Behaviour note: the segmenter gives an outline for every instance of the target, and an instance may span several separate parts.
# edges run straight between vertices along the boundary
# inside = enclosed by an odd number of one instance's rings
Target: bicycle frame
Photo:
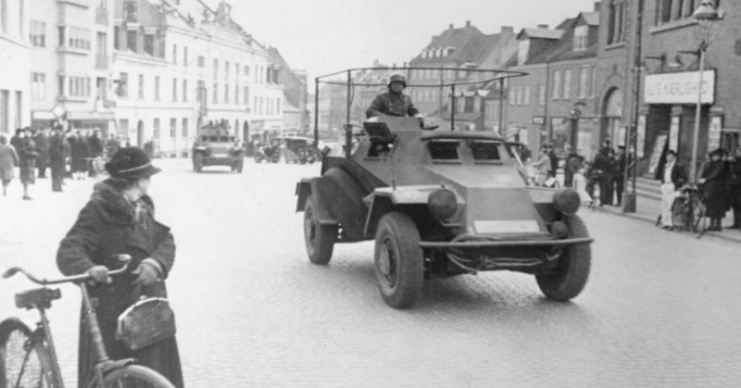
[[[135,361],[130,359],[111,361],[105,348],[95,309],[95,302],[90,297],[85,281],[90,280],[90,276],[86,274],[73,276],[55,280],[38,279],[20,268],[14,267],[3,273],[3,278],[8,278],[21,271],[32,282],[42,285],[49,285],[74,282],[78,284],[82,294],[85,319],[88,329],[92,336],[96,354],[95,379],[100,387],[104,387],[104,377],[106,373],[113,369],[127,365]],[[35,306],[40,315],[40,320],[37,324],[37,328],[32,333],[29,340],[32,342],[29,347],[41,343],[44,348],[40,360],[43,370],[52,375],[46,380],[51,384],[51,388],[64,388],[63,380],[51,331],[49,321],[46,314],[46,308],[42,306]],[[121,260],[125,263],[123,267],[109,272],[109,277],[125,273],[131,258],[127,256]],[[90,386],[95,386],[93,380]]]

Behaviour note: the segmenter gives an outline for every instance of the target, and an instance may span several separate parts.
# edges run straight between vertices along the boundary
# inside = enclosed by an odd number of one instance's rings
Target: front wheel
[[[174,385],[165,378],[165,377],[153,370],[139,365],[127,365],[125,367],[113,370],[107,374],[104,379],[105,383],[105,388],[174,388]]]
[[[558,301],[567,301],[575,297],[582,291],[586,284],[588,279],[591,265],[591,246],[588,244],[581,244],[577,245],[572,245],[564,249],[558,261],[557,266],[552,272],[546,274],[536,275],[537,282],[541,290],[547,298]],[[580,238],[589,237],[586,226],[579,216],[574,215],[570,216],[564,216],[564,220],[570,231],[569,237],[574,238]]]
[[[424,259],[422,250],[419,246],[420,236],[416,225],[410,216],[399,212],[392,212],[383,216],[377,228],[374,257],[375,269],[380,291],[384,300],[389,306],[399,309],[409,308],[416,304],[421,297],[424,277]]]
[[[338,231],[337,225],[320,225],[315,203],[313,198],[309,197],[306,202],[304,210],[304,232],[306,249],[311,263],[320,265],[324,265],[328,264],[331,258]]]
[[[26,325],[15,319],[8,319],[0,323],[0,387],[47,387],[58,386],[50,382],[52,377],[44,365],[48,366],[45,348],[42,344],[31,344],[32,332]]]
[[[195,172],[199,173],[202,171],[203,163],[203,157],[200,153],[196,153],[193,158],[193,167]]]

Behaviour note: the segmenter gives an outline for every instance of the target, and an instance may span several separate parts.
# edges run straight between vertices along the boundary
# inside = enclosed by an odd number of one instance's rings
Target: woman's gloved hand
[[[108,274],[108,268],[105,266],[100,265],[90,268],[86,273],[91,277],[93,282],[97,284],[100,283],[104,283],[108,284],[112,282]]]
[[[131,273],[139,276],[131,283],[136,286],[142,285],[145,286],[149,286],[153,284],[157,281],[159,274],[157,270],[153,265],[146,263],[142,263]]]

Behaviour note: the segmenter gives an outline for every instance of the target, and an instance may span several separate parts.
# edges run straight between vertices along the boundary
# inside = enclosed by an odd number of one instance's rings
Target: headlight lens
[[[569,188],[565,188],[559,190],[554,193],[553,200],[553,204],[555,209],[564,214],[568,215],[572,215],[577,212],[580,206],[581,202],[579,195],[575,190]]]
[[[453,216],[457,210],[458,206],[457,200],[455,195],[451,190],[445,189],[437,189],[430,194],[428,198],[428,206],[433,216],[440,220],[446,220]]]

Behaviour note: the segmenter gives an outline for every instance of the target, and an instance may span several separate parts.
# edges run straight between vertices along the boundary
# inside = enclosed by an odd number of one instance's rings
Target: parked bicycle
[[[679,189],[678,194],[672,204],[671,210],[672,212],[672,222],[675,230],[682,231],[687,231],[697,234],[701,237],[706,230],[705,219],[705,207],[703,199],[702,187],[694,184],[686,185]]]
[[[17,318],[8,318],[0,323],[0,388],[63,388],[64,386],[49,323],[46,312],[51,306],[52,301],[62,298],[60,290],[43,287],[15,294],[15,301],[18,308],[39,310],[40,319],[34,331]],[[135,359],[110,360],[106,351],[96,316],[97,299],[90,299],[86,283],[92,278],[86,274],[73,276],[52,280],[40,279],[19,267],[12,267],[1,276],[6,279],[20,272],[35,284],[46,285],[69,283],[75,283],[80,287],[87,325],[95,343],[96,357],[95,376],[83,386],[91,388],[175,388],[168,380],[156,371],[137,364]],[[110,271],[108,276],[116,276],[126,272],[131,258],[127,255],[119,255],[123,265],[120,269]]]

